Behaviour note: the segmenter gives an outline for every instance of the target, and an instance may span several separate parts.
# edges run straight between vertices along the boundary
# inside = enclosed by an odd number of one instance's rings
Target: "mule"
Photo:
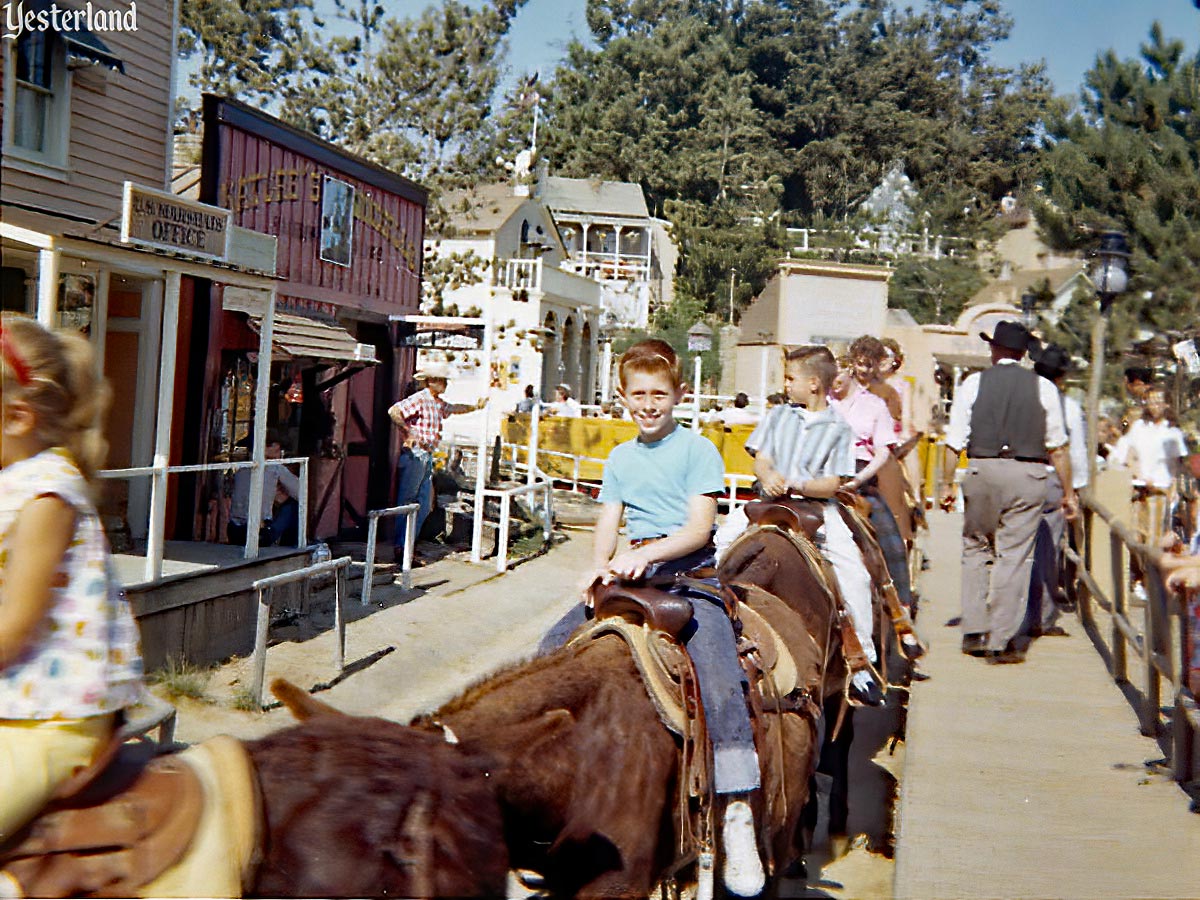
[[[284,696],[310,720],[244,746],[258,784],[262,813],[257,865],[243,883],[246,894],[301,896],[401,895],[414,897],[503,895],[508,867],[537,871],[550,893],[588,897],[646,896],[660,879],[697,882],[714,847],[714,800],[702,780],[704,747],[667,731],[625,642],[613,634],[571,645],[489,678],[410,728],[383,720],[336,716],[325,706],[284,688]],[[756,740],[764,781],[755,798],[760,847],[770,872],[778,873],[798,859],[803,849],[801,816],[816,762],[820,704],[843,691],[846,679],[834,591],[814,549],[767,528],[748,536],[721,569],[747,607],[769,622],[796,662],[796,690],[782,697],[765,688],[752,698],[759,725]],[[111,894],[111,887],[84,858],[80,875],[57,895]],[[83,857],[96,849],[94,842],[60,851]],[[41,858],[25,856],[26,872],[55,854],[47,850]],[[26,893],[53,895],[26,879]],[[765,650],[747,646],[745,651],[756,660]]]
[[[492,775],[503,814],[505,836],[512,865],[540,873],[548,893],[585,897],[646,896],[661,878],[692,882],[700,876],[697,861],[712,845],[711,795],[697,806],[688,789],[687,748],[664,726],[625,643],[613,635],[569,646],[490,678],[415,724],[442,731],[464,749],[496,760]],[[841,694],[845,681],[834,597],[816,555],[802,556],[794,542],[774,532],[764,532],[753,556],[762,571],[730,571],[744,602],[770,621],[794,655],[809,703],[780,701],[761,711],[758,750],[763,769],[763,786],[756,796],[760,843],[769,871],[780,872],[800,857],[804,846],[799,824],[816,761],[819,710],[826,694]]]
[[[385,720],[339,715],[292,686],[279,683],[275,693],[309,721],[239,745],[253,770],[249,782],[256,785],[257,826],[245,830],[252,843],[245,864],[226,878],[228,828],[205,850],[199,831],[189,833],[176,851],[164,847],[161,830],[144,827],[145,811],[161,804],[178,811],[188,780],[155,784],[151,780],[165,768],[186,769],[174,754],[161,757],[137,778],[150,785],[151,797],[132,789],[114,794],[98,785],[99,797],[64,798],[0,853],[0,889],[5,871],[27,896],[238,896],[350,897],[365,896],[445,897],[505,895],[509,868],[499,805],[488,778],[489,762],[446,743],[441,737]],[[218,790],[202,789],[208,801],[222,808],[232,806],[228,781],[222,781]],[[167,822],[176,833],[189,822]],[[222,762],[238,762],[227,754]]]

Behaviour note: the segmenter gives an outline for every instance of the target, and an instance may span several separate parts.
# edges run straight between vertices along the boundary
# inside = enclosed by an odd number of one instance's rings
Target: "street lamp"
[[[1115,297],[1127,289],[1129,278],[1127,269],[1130,256],[1128,241],[1124,233],[1117,231],[1110,231],[1102,235],[1099,249],[1096,253],[1097,262],[1092,271],[1092,281],[1101,300],[1101,312],[1106,313]]]
[[[1128,240],[1123,232],[1109,231],[1101,235],[1099,249],[1095,252],[1096,262],[1091,273],[1091,280],[1100,301],[1099,310],[1093,322],[1091,349],[1091,367],[1088,396],[1088,411],[1089,488],[1094,489],[1097,467],[1099,403],[1104,368],[1107,316],[1114,299],[1127,289],[1129,281],[1128,262],[1130,256]]]
[[[696,354],[694,360],[693,391],[693,430],[699,430],[700,424],[700,407],[701,403],[700,384],[702,373],[700,353],[706,352],[712,348],[712,328],[701,319],[691,326],[687,332],[688,346],[688,351]]]
[[[712,329],[703,320],[699,320],[690,327],[687,334],[689,352],[702,353],[712,349]]]

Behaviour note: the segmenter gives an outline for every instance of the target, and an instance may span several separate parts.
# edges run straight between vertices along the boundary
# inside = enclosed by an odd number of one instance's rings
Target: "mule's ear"
[[[298,687],[285,679],[275,679],[270,686],[271,693],[278,700],[290,711],[297,720],[303,721],[310,718],[326,716],[344,716],[345,714],[333,707],[312,697],[308,692]]]

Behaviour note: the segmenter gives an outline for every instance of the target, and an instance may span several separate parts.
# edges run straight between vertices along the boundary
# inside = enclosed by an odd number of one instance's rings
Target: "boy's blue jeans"
[[[706,596],[684,593],[693,605],[693,620],[681,635],[695,667],[708,730],[714,752],[714,791],[720,794],[746,793],[760,787],[759,765],[755,749],[747,699],[749,686],[739,661],[732,623],[724,609]],[[592,615],[581,603],[567,612],[546,634],[539,646],[539,653],[543,654],[562,647],[570,635]],[[711,545],[679,559],[662,562],[651,568],[646,575],[684,573],[696,568],[715,565],[714,551]]]
[[[419,504],[415,524],[414,542],[432,508],[432,471],[433,457],[431,452],[417,448],[404,447],[401,451],[397,466],[397,498],[396,505],[403,505],[415,502]],[[402,548],[405,540],[407,517],[399,516],[396,524],[394,544],[395,548]]]

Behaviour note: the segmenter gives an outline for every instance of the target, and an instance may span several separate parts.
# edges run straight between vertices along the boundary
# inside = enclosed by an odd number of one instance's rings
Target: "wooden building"
[[[412,350],[395,352],[390,317],[418,312],[426,191],[412,182],[237,101],[205,95],[200,200],[230,210],[235,225],[276,238],[278,289],[267,422],[284,440],[284,456],[309,456],[311,476],[310,533],[320,538],[364,535],[370,509],[392,505],[396,434],[385,412],[398,396],[396,387],[413,374]],[[262,311],[242,290],[199,283],[190,354],[206,363],[190,369],[185,403],[187,427],[181,446],[198,463],[233,455],[248,426],[237,402],[252,380]],[[198,521],[211,530],[214,516],[212,485],[196,487]]]

